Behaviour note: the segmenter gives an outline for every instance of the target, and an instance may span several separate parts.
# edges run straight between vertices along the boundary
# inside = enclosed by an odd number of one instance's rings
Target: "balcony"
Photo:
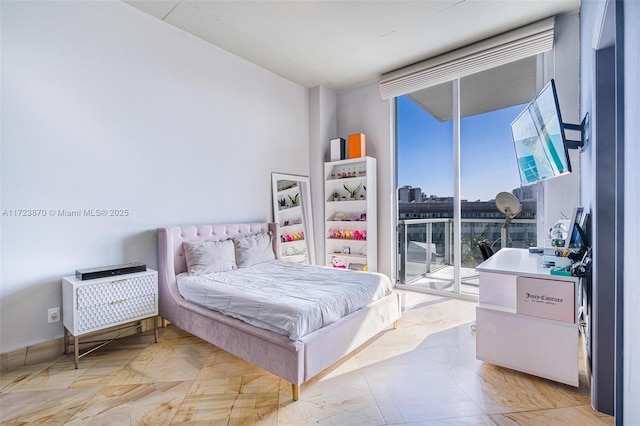
[[[398,283],[401,288],[441,293],[455,293],[455,276],[453,238],[453,219],[415,219],[399,221],[398,234],[398,248],[399,260]],[[502,246],[500,234],[504,221],[488,219],[461,219],[461,265],[459,273],[460,279],[460,293],[473,296],[478,294],[478,275],[474,268],[483,261],[477,242],[481,240],[487,240],[495,252]],[[536,245],[537,235],[535,219],[513,219],[509,228],[509,242],[511,247],[524,248]]]

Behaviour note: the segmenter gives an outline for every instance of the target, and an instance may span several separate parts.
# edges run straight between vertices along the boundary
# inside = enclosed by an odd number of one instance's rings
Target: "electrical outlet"
[[[48,309],[48,323],[51,323],[60,321],[60,307],[54,307],[56,308],[52,308]]]

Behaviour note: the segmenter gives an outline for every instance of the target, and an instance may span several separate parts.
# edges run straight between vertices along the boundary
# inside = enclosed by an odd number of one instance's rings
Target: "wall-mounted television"
[[[560,110],[554,80],[551,80],[524,109],[511,124],[511,130],[514,143],[521,182],[524,185],[532,184],[536,182],[570,173],[571,169]]]

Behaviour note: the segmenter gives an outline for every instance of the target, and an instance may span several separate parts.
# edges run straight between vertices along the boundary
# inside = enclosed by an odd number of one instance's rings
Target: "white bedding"
[[[369,273],[284,262],[276,260],[226,272],[219,272],[202,275],[190,275],[186,273],[178,275],[177,283],[180,294],[187,300],[261,328],[270,330],[296,340],[341,318],[391,293],[392,287],[389,277],[376,273]]]

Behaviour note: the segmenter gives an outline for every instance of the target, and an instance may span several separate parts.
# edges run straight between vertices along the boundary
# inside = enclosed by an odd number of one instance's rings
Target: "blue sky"
[[[520,105],[500,110],[461,119],[461,199],[476,200],[492,200],[498,192],[505,191],[509,192],[521,186],[510,128],[510,124],[526,105]],[[407,97],[398,97],[398,186],[410,185],[421,188],[426,195],[453,196],[453,168],[452,121],[441,123]]]

